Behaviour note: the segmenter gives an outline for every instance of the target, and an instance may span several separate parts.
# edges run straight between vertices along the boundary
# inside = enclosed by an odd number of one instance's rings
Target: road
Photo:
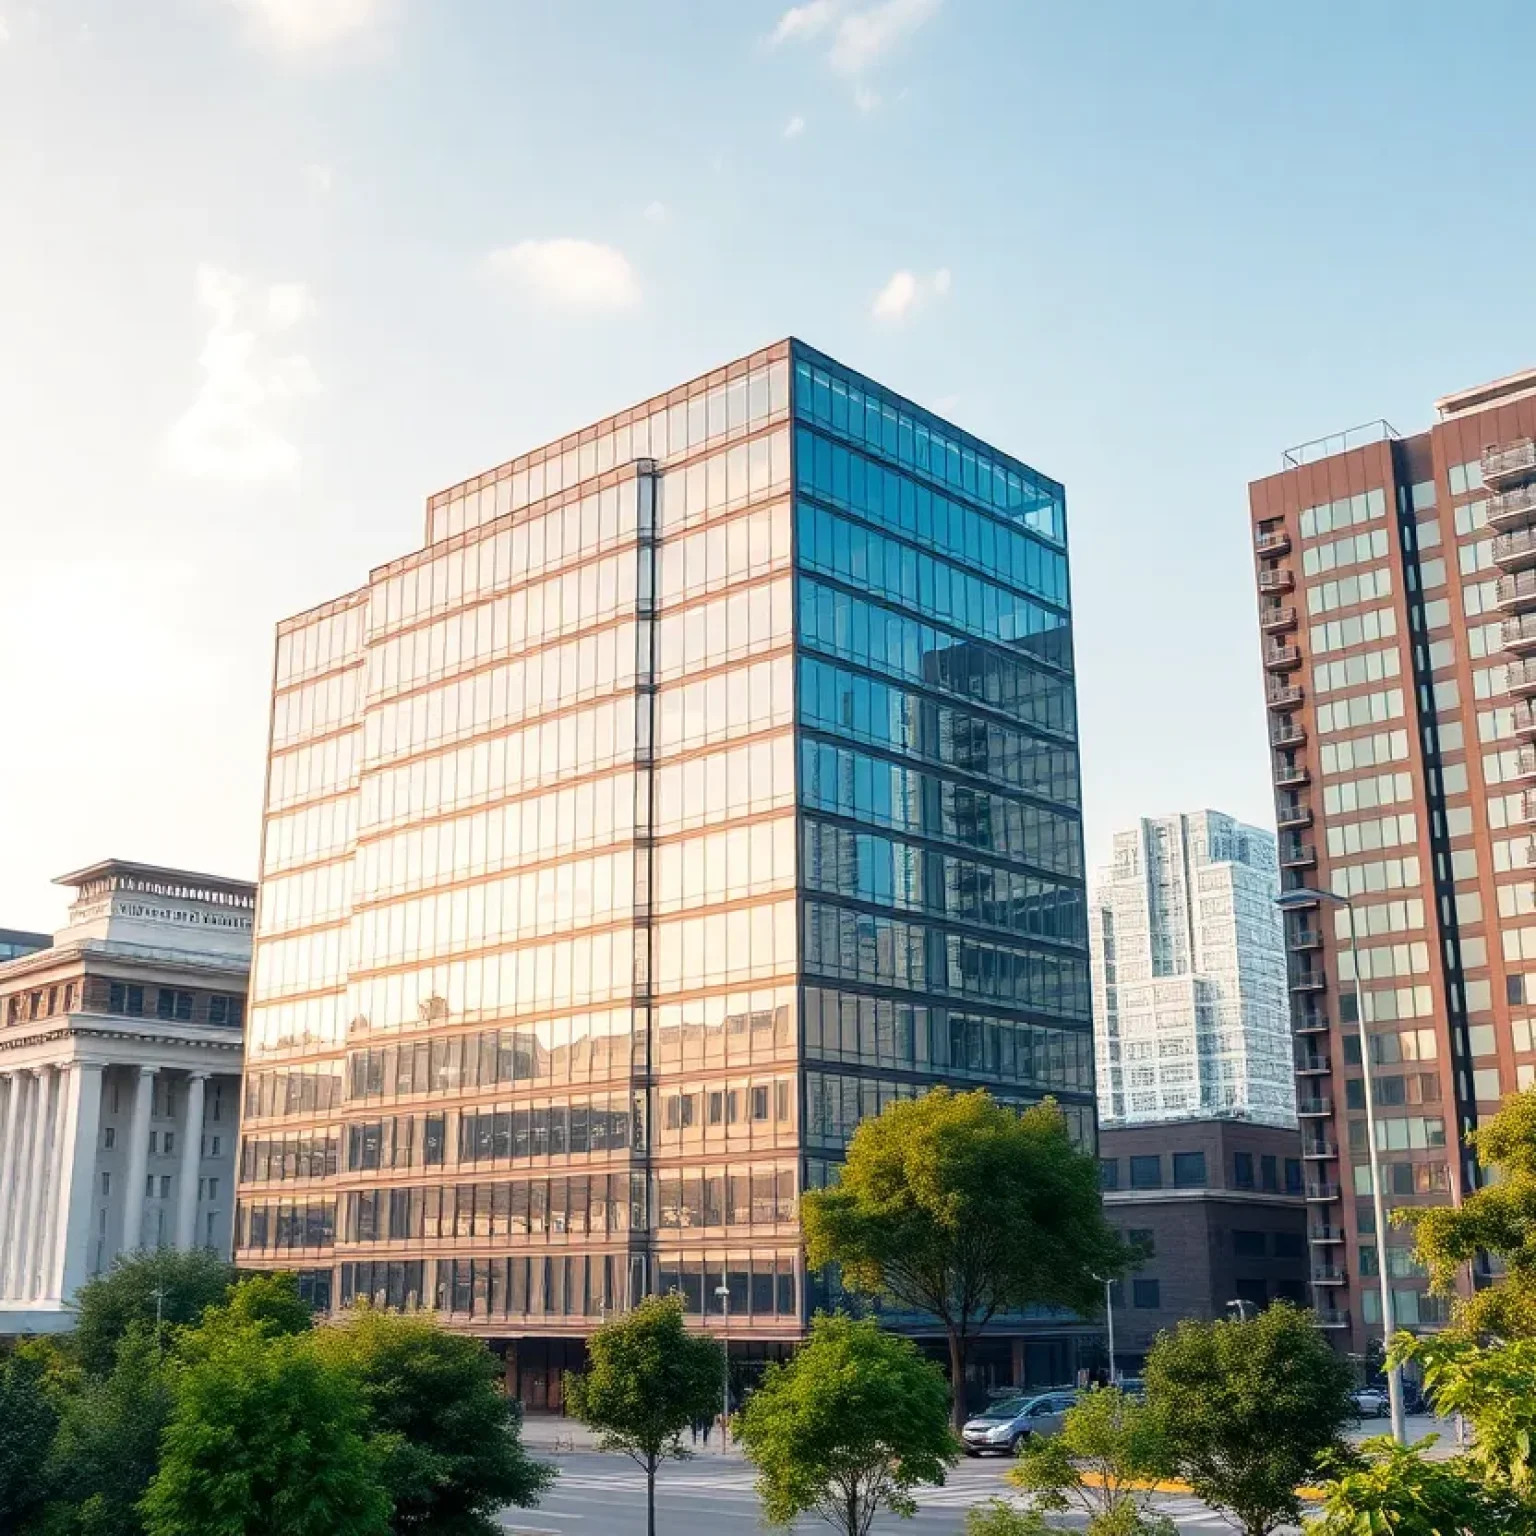
[[[645,1536],[644,1476],[636,1466],[620,1456],[589,1451],[557,1453],[560,1479],[539,1508],[507,1510],[502,1517],[505,1530],[518,1536]],[[737,1457],[715,1453],[664,1466],[657,1478],[657,1526],[660,1536],[762,1536],[752,1469]],[[963,1460],[953,1471],[948,1485],[919,1495],[920,1514],[912,1520],[884,1519],[874,1525],[881,1536],[956,1536],[963,1531],[966,1509],[1008,1491],[1002,1479],[1007,1459]],[[1233,1529],[1225,1520],[1191,1497],[1161,1496],[1157,1505],[1191,1536],[1212,1536]],[[797,1533],[828,1533],[827,1525],[806,1520],[792,1528]]]

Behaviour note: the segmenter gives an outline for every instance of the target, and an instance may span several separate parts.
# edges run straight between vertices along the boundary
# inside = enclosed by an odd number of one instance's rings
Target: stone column
[[[15,1248],[11,1232],[18,1209],[22,1159],[26,1153],[20,1137],[26,1109],[25,1094],[25,1075],[18,1070],[4,1075],[2,1080],[7,1088],[7,1115],[0,1151],[0,1296],[10,1297],[9,1273]]]
[[[58,1271],[56,1247],[63,1216],[61,1205],[74,1109],[71,1064],[65,1061],[57,1067],[50,1122],[51,1132],[45,1164],[45,1177],[39,1214],[37,1257],[33,1267],[36,1285],[35,1296],[41,1300],[57,1299]]]
[[[102,1101],[104,1062],[82,1058],[74,1063],[69,1075],[70,1105],[67,1136],[62,1139],[61,1169],[55,1219],[57,1235],[53,1262],[60,1299],[67,1303],[88,1277],[96,1174],[96,1154]]]
[[[17,1294],[21,1300],[30,1300],[36,1293],[36,1280],[40,1265],[41,1242],[46,1222],[46,1204],[48,1192],[46,1187],[47,1153],[49,1145],[51,1104],[57,1072],[52,1066],[32,1068],[36,1082],[34,1093],[34,1123],[26,1197],[21,1212],[21,1229],[18,1240],[20,1281]]]
[[[205,1092],[207,1073],[194,1072],[189,1075],[183,1124],[183,1139],[180,1162],[175,1247],[183,1252],[195,1246],[197,1207]]]
[[[123,1251],[134,1252],[143,1246],[143,1219],[148,1150],[148,1137],[153,1105],[153,1093],[156,1068],[152,1066],[140,1066],[129,1130],[129,1141],[124,1202]]]

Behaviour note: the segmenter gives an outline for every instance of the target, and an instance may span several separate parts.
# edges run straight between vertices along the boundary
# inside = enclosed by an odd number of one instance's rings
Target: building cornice
[[[1258,1190],[1237,1190],[1205,1186],[1189,1188],[1103,1191],[1103,1203],[1107,1206],[1165,1204],[1181,1202],[1208,1201],[1247,1205],[1259,1204],[1304,1210],[1307,1203],[1304,1195]]]
[[[0,1028],[0,1057],[28,1049],[72,1039],[80,1043],[107,1042],[165,1049],[199,1049],[240,1058],[243,1053],[243,1031],[196,1025],[180,1026],[160,1020],[147,1020],[72,1014]]]

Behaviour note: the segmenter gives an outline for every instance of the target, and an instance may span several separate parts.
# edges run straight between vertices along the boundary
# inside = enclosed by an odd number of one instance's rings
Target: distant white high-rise
[[[1122,1124],[1217,1115],[1288,1127],[1296,1123],[1283,926],[1273,902],[1279,888],[1276,837],[1213,810],[1144,820],[1114,837],[1112,864],[1099,870],[1089,909],[1098,1094],[1102,1123]]]

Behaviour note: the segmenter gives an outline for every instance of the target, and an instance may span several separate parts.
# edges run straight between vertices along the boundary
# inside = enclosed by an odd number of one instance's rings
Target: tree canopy
[[[588,1339],[588,1370],[566,1376],[566,1404],[574,1417],[599,1433],[603,1447],[624,1452],[641,1466],[647,1477],[648,1531],[655,1536],[654,1500],[656,1468],[663,1459],[687,1457],[680,1435],[692,1422],[712,1416],[723,1399],[725,1354],[718,1340],[688,1331],[679,1296],[645,1297],[633,1310],[602,1325]]]
[[[381,1475],[394,1507],[390,1526],[397,1536],[493,1536],[503,1530],[496,1516],[505,1504],[532,1505],[554,1479],[553,1467],[528,1457],[520,1441],[516,1408],[499,1388],[497,1360],[480,1340],[448,1332],[431,1321],[361,1308],[338,1326],[315,1331],[314,1345],[324,1359],[351,1372],[361,1386],[371,1431],[386,1438]]]
[[[1411,1208],[1394,1212],[1394,1220],[1413,1227],[1418,1257],[1428,1267],[1433,1291],[1447,1295],[1455,1294],[1458,1270],[1483,1252],[1500,1258],[1504,1271],[1496,1285],[1480,1290],[1456,1307],[1455,1323],[1463,1332],[1511,1338],[1536,1338],[1536,1087],[1506,1098],[1502,1108],[1469,1137],[1482,1166],[1496,1172],[1495,1179],[1471,1192],[1459,1206]]]
[[[873,1320],[820,1314],[813,1321],[809,1336],[788,1364],[769,1364],[763,1382],[740,1416],[738,1432],[747,1456],[759,1470],[758,1490],[767,1521],[787,1526],[801,1514],[814,1513],[845,1536],[864,1536],[882,1508],[907,1517],[917,1510],[910,1491],[923,1484],[941,1484],[960,1449],[949,1427],[948,1392],[942,1373],[919,1355],[910,1340],[881,1331]]]
[[[44,1482],[38,1475],[54,1437],[58,1419],[57,1411],[45,1388],[46,1361],[39,1353],[23,1349],[0,1359],[0,1531],[20,1530],[41,1505],[45,1494]]]
[[[1306,1536],[1497,1536],[1528,1536],[1532,1528],[1512,1499],[1487,1487],[1464,1458],[1430,1459],[1425,1453],[1435,1441],[1432,1435],[1412,1446],[1398,1446],[1389,1436],[1366,1440],[1359,1455],[1340,1468],[1338,1476],[1326,1485],[1321,1514],[1306,1523]]]
[[[1278,1302],[1252,1318],[1181,1322],[1174,1332],[1160,1334],[1147,1358],[1143,1373],[1149,1401],[1159,1413],[1171,1463],[1204,1501],[1225,1511],[1248,1536],[1265,1536],[1279,1525],[1299,1523],[1301,1511],[1296,1489],[1346,1450],[1341,1433],[1351,1414],[1351,1371],[1346,1361],[1332,1350],[1308,1313]]]
[[[195,1325],[208,1308],[223,1303],[236,1277],[235,1269],[206,1250],[179,1251],[165,1249],[119,1254],[108,1271],[87,1281],[76,1294],[77,1323],[70,1343],[84,1370],[97,1377],[112,1371],[117,1343],[135,1322],[153,1327],[158,1315],[166,1328]]]
[[[1000,1312],[1032,1305],[1052,1305],[1091,1315],[1099,1307],[1100,1277],[1123,1271],[1134,1257],[1102,1218],[1098,1163],[1071,1143],[1065,1119],[1051,1100],[1018,1113],[994,1101],[984,1089],[959,1094],[941,1086],[916,1100],[899,1101],[857,1126],[838,1185],[804,1194],[800,1208],[810,1266],[839,1265],[846,1286],[938,1318],[948,1335],[956,1428],[965,1418],[965,1366],[972,1340]]]

